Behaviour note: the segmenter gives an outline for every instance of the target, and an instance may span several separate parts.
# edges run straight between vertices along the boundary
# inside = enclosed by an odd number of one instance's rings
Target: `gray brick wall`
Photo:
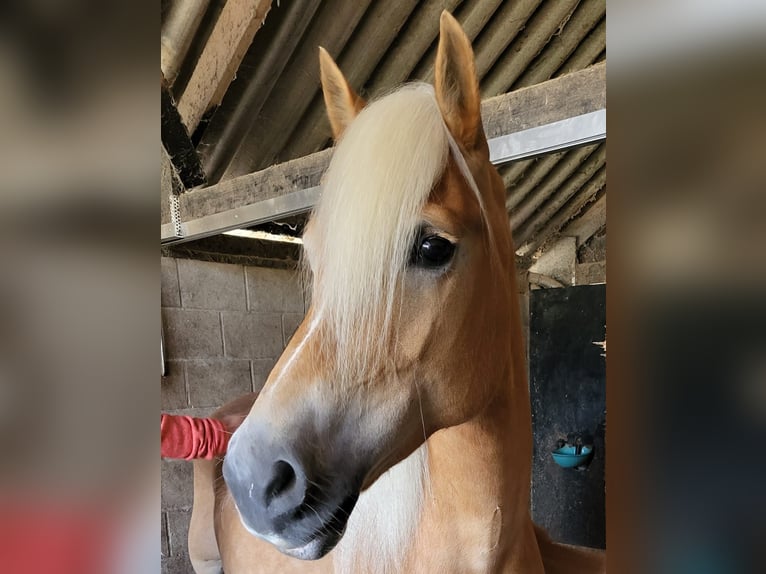
[[[303,317],[308,299],[303,292],[297,271],[162,257],[161,262],[161,308],[166,358],[166,374],[161,381],[161,408],[163,412],[196,416],[207,416],[223,404],[247,392],[260,390],[273,366]],[[192,466],[189,462],[162,460],[162,574],[192,573],[186,541],[192,502]]]

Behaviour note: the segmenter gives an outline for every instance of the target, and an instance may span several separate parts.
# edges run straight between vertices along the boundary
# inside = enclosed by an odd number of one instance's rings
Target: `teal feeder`
[[[578,455],[577,451],[578,447],[576,446],[565,445],[553,451],[552,454],[554,461],[560,466],[564,468],[574,468],[583,465],[589,458],[592,454],[593,450],[592,446],[582,445],[584,446],[579,447],[580,451]]]

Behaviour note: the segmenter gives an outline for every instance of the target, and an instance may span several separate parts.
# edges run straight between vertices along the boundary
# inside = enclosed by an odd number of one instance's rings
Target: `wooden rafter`
[[[184,187],[188,189],[205,183],[205,176],[201,166],[199,158],[179,114],[172,96],[165,83],[164,78],[161,78],[161,137],[162,143],[177,174]]]
[[[206,112],[220,103],[258,29],[260,28],[271,6],[271,0],[227,0],[219,16],[189,81],[180,99],[178,107],[181,117],[190,134],[194,132]]]

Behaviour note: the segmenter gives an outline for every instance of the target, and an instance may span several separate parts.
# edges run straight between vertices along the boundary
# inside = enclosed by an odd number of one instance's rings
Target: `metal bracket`
[[[166,236],[164,226],[162,242],[166,244],[184,242],[199,239],[231,230],[251,226],[308,211],[317,203],[322,189],[316,186],[291,192],[276,197],[218,213],[184,222],[179,221],[175,236]]]
[[[603,109],[498,137],[488,140],[490,155],[490,161],[495,165],[533,157],[596,142],[606,139],[606,110]]]
[[[180,201],[178,195],[174,194],[170,194],[169,198],[171,222],[163,225],[161,225],[161,243],[167,243],[179,240],[183,238],[182,226],[180,214]]]

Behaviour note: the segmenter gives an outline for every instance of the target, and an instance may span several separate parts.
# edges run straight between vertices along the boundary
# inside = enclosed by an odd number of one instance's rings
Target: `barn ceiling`
[[[208,186],[322,150],[330,145],[330,132],[319,87],[317,47],[321,45],[331,53],[351,83],[364,97],[373,97],[407,81],[432,79],[440,13],[444,8],[455,14],[473,43],[482,94],[484,99],[584,69],[606,59],[606,0],[398,0],[394,1],[348,0],[274,0],[165,0],[162,5],[162,53],[163,84],[177,108]],[[575,234],[579,246],[605,233],[606,146],[604,142],[500,166],[499,170],[506,184],[508,210],[520,261],[528,263],[562,234]]]

